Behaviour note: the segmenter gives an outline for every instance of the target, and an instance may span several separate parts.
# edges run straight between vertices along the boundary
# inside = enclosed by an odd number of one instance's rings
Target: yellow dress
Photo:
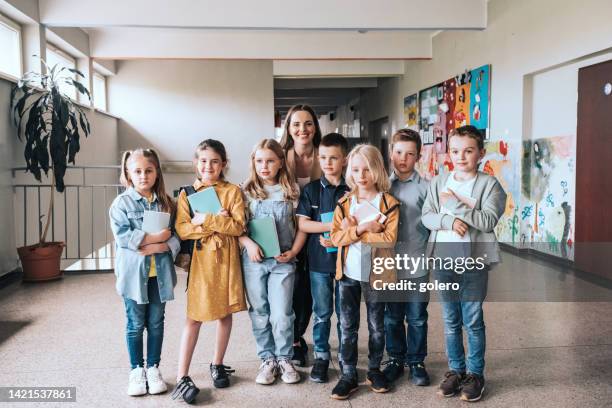
[[[187,296],[187,317],[197,321],[214,321],[233,313],[247,309],[242,276],[238,237],[244,233],[246,222],[244,201],[240,188],[226,181],[218,181],[213,185],[223,208],[229,212],[230,217],[207,214],[203,224],[196,226],[192,225],[187,197],[184,191],[179,195],[175,226],[177,234],[182,240],[189,239],[196,240],[190,268]],[[198,180],[193,186],[197,192],[209,186]],[[201,242],[201,249],[197,249],[197,241]]]

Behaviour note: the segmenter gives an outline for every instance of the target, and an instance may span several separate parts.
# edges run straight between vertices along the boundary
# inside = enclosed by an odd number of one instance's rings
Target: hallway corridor
[[[114,291],[115,276],[110,273],[69,274],[59,281],[33,285],[15,282],[0,290],[0,362],[0,383],[4,386],[76,386],[78,407],[130,407],[179,406],[166,395],[130,398],[125,393],[129,369],[124,340],[125,320],[121,301]],[[487,328],[487,389],[480,407],[607,407],[612,399],[612,315],[610,302],[490,302],[485,305]],[[297,395],[301,406],[371,407],[376,406],[421,407],[454,407],[466,405],[453,398],[446,400],[436,395],[436,388],[446,369],[440,306],[433,301],[429,308],[429,354],[426,360],[432,379],[432,387],[414,387],[404,376],[388,394],[374,394],[363,384],[367,350],[367,328],[362,324],[359,340],[361,389],[347,402],[330,400],[331,390],[337,379],[337,360],[334,356],[330,382],[324,385],[314,384],[307,379],[310,367],[300,370],[304,379],[297,386],[278,382],[271,387],[254,384],[258,364],[248,313],[236,314],[226,362],[236,370],[230,389],[213,389],[208,369],[213,343],[213,324],[204,324],[192,367],[192,377],[202,389],[197,401],[198,405],[233,407],[290,407],[295,405]],[[491,280],[489,298],[497,297],[496,282],[500,276],[508,277],[512,269],[523,280],[527,271],[538,278],[529,287],[547,287],[549,296],[577,293],[580,288],[590,291],[595,299],[611,299],[612,290],[592,284],[539,260],[526,259],[504,252],[504,264]],[[165,341],[160,368],[168,383],[173,386],[179,342],[185,311],[185,274],[179,274],[175,301],[167,304]],[[332,346],[335,354],[337,339],[332,334]],[[312,330],[306,340],[311,344]]]

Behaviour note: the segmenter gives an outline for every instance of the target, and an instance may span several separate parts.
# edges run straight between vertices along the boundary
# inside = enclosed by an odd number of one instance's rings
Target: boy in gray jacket
[[[449,369],[439,388],[439,394],[450,398],[460,392],[462,400],[474,402],[480,399],[484,390],[484,357],[486,340],[482,306],[487,293],[488,273],[491,265],[500,262],[499,249],[494,229],[505,209],[506,194],[496,178],[478,171],[478,165],[485,153],[483,137],[474,126],[463,126],[452,131],[449,135],[449,151],[454,171],[438,176],[432,180],[423,208],[422,222],[431,232],[426,256],[434,258],[433,275],[438,282],[452,284],[458,289],[441,292],[446,347]],[[468,351],[467,358],[463,346],[462,326],[466,326]]]

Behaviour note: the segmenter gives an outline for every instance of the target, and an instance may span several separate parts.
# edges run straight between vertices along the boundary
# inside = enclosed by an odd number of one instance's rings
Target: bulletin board
[[[490,76],[491,66],[487,64],[469,71],[428,88],[421,90],[418,94],[419,119],[418,123],[423,145],[435,144],[435,149],[438,154],[446,153],[447,135],[453,129],[466,125],[473,125],[481,131],[485,140],[489,138],[490,104]]]

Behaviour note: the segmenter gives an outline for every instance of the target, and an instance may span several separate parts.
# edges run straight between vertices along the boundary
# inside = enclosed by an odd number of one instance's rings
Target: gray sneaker
[[[298,383],[301,378],[299,372],[295,368],[292,362],[288,359],[278,359],[278,366],[281,374],[281,378],[284,383],[291,384]]]
[[[278,366],[276,360],[273,358],[269,358],[264,360],[260,366],[255,382],[259,384],[265,385],[269,385],[274,383],[278,374]]]

